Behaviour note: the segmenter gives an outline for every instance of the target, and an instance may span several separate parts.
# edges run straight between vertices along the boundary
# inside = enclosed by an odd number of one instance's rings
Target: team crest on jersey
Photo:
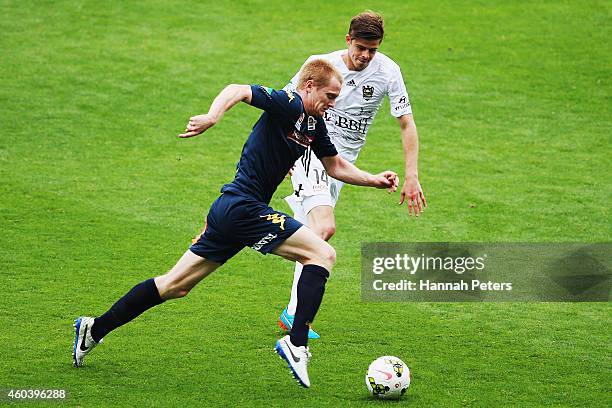
[[[363,97],[366,101],[370,100],[373,96],[374,92],[374,87],[372,86],[364,85],[362,88]]]
[[[289,102],[290,104],[295,98],[295,97],[292,91],[287,91],[287,94]]]
[[[314,117],[310,116],[308,118],[308,130],[310,131],[314,131],[316,127],[316,120]]]
[[[262,218],[266,218],[267,221],[271,221],[273,225],[274,224],[280,224],[279,226],[281,230],[284,230],[285,215],[283,214],[281,215],[277,213],[272,213],[274,214],[263,215],[259,217]]]
[[[287,135],[288,139],[289,139],[304,147],[306,147],[310,146],[310,145],[314,139],[296,130],[293,130]]]

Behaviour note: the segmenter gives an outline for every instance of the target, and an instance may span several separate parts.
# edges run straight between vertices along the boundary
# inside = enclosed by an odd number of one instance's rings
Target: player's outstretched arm
[[[413,214],[417,216],[428,206],[418,178],[418,155],[419,145],[417,131],[412,115],[403,115],[398,118],[400,124],[403,146],[405,162],[405,179],[401,191],[399,206],[406,201],[408,205],[409,216]]]
[[[252,95],[251,87],[248,85],[241,85],[231,84],[224,88],[214,100],[208,112],[208,113],[191,117],[183,134],[179,134],[179,138],[187,138],[199,135],[213,126],[222,118],[223,114],[239,102],[251,103]]]
[[[374,187],[379,188],[388,188],[389,192],[393,192],[397,190],[398,184],[398,178],[396,173],[392,171],[385,171],[376,175],[361,170],[343,158],[339,155],[323,157],[321,161],[329,176],[349,184]]]

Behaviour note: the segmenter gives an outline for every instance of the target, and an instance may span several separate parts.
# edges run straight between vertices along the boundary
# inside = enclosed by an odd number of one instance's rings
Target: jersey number
[[[316,178],[316,184],[321,184],[319,183],[323,182],[327,185],[329,185],[328,176],[325,170],[321,170],[319,175],[319,170],[317,169],[312,169],[315,174]]]

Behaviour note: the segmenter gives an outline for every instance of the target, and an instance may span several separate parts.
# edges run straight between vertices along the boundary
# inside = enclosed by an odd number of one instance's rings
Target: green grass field
[[[400,355],[413,371],[413,384],[400,405],[425,407],[612,406],[611,309],[609,303],[363,303],[360,298],[360,242],[462,241],[467,242],[603,242],[611,241],[611,135],[612,4],[608,1],[326,2],[293,5],[279,1],[189,2],[1,1],[0,138],[0,284],[5,291],[0,301],[0,388],[58,388],[68,390],[67,406],[378,406],[369,397],[362,378],[369,363],[382,354]],[[244,142],[260,111],[245,105],[235,107],[211,133],[189,141],[176,138],[190,116],[205,111],[218,91],[227,83],[256,83],[281,88],[309,55],[343,48],[349,18],[368,7],[385,15],[387,36],[380,49],[401,65],[420,135],[420,179],[430,206],[422,218],[412,219],[397,204],[399,196],[352,186],[345,188],[336,212],[338,231],[332,241],[339,256],[315,327],[324,338],[310,344],[314,355],[309,370],[313,385],[308,391],[297,387],[272,349],[280,333],[275,320],[288,299],[293,268],[289,262],[246,249],[180,301],[168,302],[109,335],[79,371],[71,366],[72,320],[82,314],[99,315],[136,283],[167,271],[186,249],[223,183],[230,181]],[[383,104],[357,165],[371,171],[403,168],[399,127]],[[283,184],[270,204],[289,212],[282,199],[291,186]]]

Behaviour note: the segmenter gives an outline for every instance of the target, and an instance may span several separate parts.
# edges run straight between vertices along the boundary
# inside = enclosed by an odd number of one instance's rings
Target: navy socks
[[[125,295],[120,299],[104,314],[96,318],[91,329],[91,334],[94,341],[98,342],[110,332],[137,317],[145,311],[163,302],[153,279],[149,279],[136,285]],[[298,283],[297,292],[298,302],[292,329],[290,333],[291,342],[296,346],[306,346],[309,326],[313,321],[320,306],[324,294],[326,282],[330,273],[323,267],[313,264],[304,266]]]
[[[290,333],[291,343],[296,346],[307,346],[307,341],[309,328],[308,324],[312,323],[322,301],[326,282],[329,276],[329,272],[321,266],[309,264],[304,266],[297,286],[297,295],[298,301],[292,329]]]
[[[94,323],[91,329],[91,334],[94,341],[98,342],[107,334],[111,331],[134,319],[145,311],[163,302],[153,279],[149,279],[136,285],[125,295],[114,304],[111,307],[106,313],[99,317],[95,318]]]

